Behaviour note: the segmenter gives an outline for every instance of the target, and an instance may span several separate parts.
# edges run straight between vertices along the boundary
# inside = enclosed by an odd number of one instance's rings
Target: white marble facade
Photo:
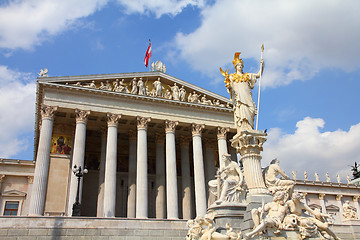
[[[63,77],[42,77],[38,79],[37,105],[35,135],[36,164],[9,160],[0,161],[0,190],[2,194],[0,201],[2,208],[6,200],[21,199],[21,208],[18,215],[71,215],[72,205],[76,196],[77,182],[71,171],[73,165],[87,167],[89,171],[80,183],[80,198],[83,216],[113,218],[111,217],[174,219],[189,219],[205,214],[209,198],[207,182],[214,177],[219,159],[224,153],[232,153],[233,149],[229,145],[229,140],[236,132],[233,123],[233,112],[228,99],[161,72],[143,73],[115,74]],[[343,205],[347,201],[360,220],[359,199],[360,186],[346,182],[316,181],[303,180],[300,176],[295,182],[295,190],[304,194],[307,204],[311,207],[321,208],[323,212],[333,215],[337,224],[348,220],[343,217]],[[49,153],[52,148],[52,136],[67,135],[71,140],[71,151],[63,154]],[[135,80],[137,88],[131,93],[132,87],[131,82]],[[21,171],[26,164],[26,172]]]
[[[34,188],[40,190],[30,199],[29,215],[44,215],[47,208],[49,215],[57,215],[50,210],[55,209],[57,204],[66,206],[61,214],[70,216],[77,192],[77,180],[71,171],[73,165],[85,167],[90,170],[80,182],[80,201],[82,205],[82,215],[102,217],[123,217],[144,219],[151,217],[173,219],[187,219],[206,213],[208,193],[206,179],[212,178],[215,173],[217,155],[229,151],[225,140],[236,131],[232,128],[232,110],[228,99],[158,71],[147,73],[80,76],[66,77],[40,77],[38,83],[39,87],[35,144],[37,152],[37,163],[35,169]],[[53,191],[50,184],[46,189],[47,178],[51,179],[51,165],[60,154],[50,153],[51,136],[62,135],[72,136],[72,151],[68,155],[69,174],[62,174],[63,181],[67,181],[65,202],[55,200],[50,203],[46,202],[47,191]]]

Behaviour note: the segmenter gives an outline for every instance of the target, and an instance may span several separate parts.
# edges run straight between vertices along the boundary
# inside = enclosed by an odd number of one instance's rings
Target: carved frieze
[[[149,81],[148,80],[144,81],[141,77],[138,79],[135,77],[131,79],[122,79],[120,82],[119,79],[102,81],[97,81],[93,80],[88,82],[75,82],[77,83],[70,82],[65,84],[68,85],[109,91],[121,93],[130,93],[134,95],[146,96],[156,98],[163,98],[176,101],[186,102],[218,107],[225,108],[232,108],[228,103],[223,102],[218,99],[208,99],[206,95],[201,92],[195,91],[188,89],[188,90],[192,91],[188,93],[184,86],[180,86],[175,82],[172,84],[165,84],[160,81],[160,76],[157,80]]]

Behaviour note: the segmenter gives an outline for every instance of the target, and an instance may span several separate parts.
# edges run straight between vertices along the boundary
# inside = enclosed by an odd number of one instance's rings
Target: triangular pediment
[[[340,208],[338,206],[334,205],[328,205],[327,207],[326,205],[326,210],[335,211],[339,211]]]
[[[322,207],[320,205],[316,204],[310,204],[309,207],[314,210],[315,209],[322,209]]]
[[[118,95],[120,97],[132,97],[136,96],[137,99],[153,99],[159,101],[164,101],[176,104],[189,103],[197,105],[226,109],[231,109],[231,103],[229,99],[182,80],[161,72],[144,72],[142,73],[101,74],[95,75],[69,76],[65,77],[39,77],[38,82],[42,85],[65,88],[69,90],[80,90],[95,94],[101,93],[102,94]]]
[[[6,191],[1,194],[4,197],[25,197],[26,195],[26,193],[21,191],[15,190],[8,190],[10,191]]]

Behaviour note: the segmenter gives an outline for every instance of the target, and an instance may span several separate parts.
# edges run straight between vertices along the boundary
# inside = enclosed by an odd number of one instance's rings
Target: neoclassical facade
[[[237,156],[233,148],[229,146],[229,141],[235,133],[232,107],[228,99],[161,72],[151,72],[60,77],[39,77],[37,88],[34,161],[27,161],[0,159],[0,203],[2,215],[44,216],[70,216],[79,190],[79,199],[81,203],[81,216],[104,218],[119,217],[133,219],[191,219],[197,216],[204,216],[209,202],[208,181],[214,178],[219,163],[218,159],[225,153],[231,153],[234,160]],[[360,218],[359,199],[360,185],[339,182],[302,180],[296,179],[295,190],[303,193],[309,206],[333,215],[336,223],[340,224]],[[88,170],[79,183],[72,170],[75,165]],[[343,205],[347,203],[355,212],[350,219],[345,217]],[[17,203],[17,210],[12,209]]]
[[[206,213],[207,199],[207,180],[215,175],[218,156],[229,151],[227,138],[234,133],[232,109],[228,99],[161,72],[147,72],[143,73],[113,74],[64,77],[38,77],[35,140],[36,163],[28,214],[32,216],[48,215],[53,216],[60,215],[71,216],[78,189],[78,180],[71,170],[75,165],[89,170],[81,179],[79,193],[81,205],[81,216],[111,217],[177,219],[181,218],[188,219]]]

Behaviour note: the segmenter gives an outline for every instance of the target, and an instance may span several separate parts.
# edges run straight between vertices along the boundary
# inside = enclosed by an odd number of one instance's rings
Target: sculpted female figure
[[[234,119],[238,134],[244,130],[254,130],[254,120],[256,113],[256,106],[252,98],[252,94],[251,89],[253,89],[255,85],[257,79],[262,75],[264,64],[263,59],[261,59],[260,64],[260,69],[258,73],[243,73],[243,60],[238,58],[242,52],[236,52],[234,56],[233,64],[235,68],[235,73],[228,75],[228,69],[225,73],[220,67],[221,74],[225,76],[225,82],[227,89],[230,94],[232,100],[234,113]]]
[[[220,181],[217,186],[219,191],[218,196],[219,194],[216,204],[220,204],[225,201],[228,202],[239,202],[240,195],[242,191],[243,179],[243,175],[239,166],[236,162],[231,160],[231,154],[223,154],[222,159],[225,163],[225,167],[218,172],[218,177]],[[217,181],[216,179],[212,181]],[[211,185],[211,183],[208,184]]]

